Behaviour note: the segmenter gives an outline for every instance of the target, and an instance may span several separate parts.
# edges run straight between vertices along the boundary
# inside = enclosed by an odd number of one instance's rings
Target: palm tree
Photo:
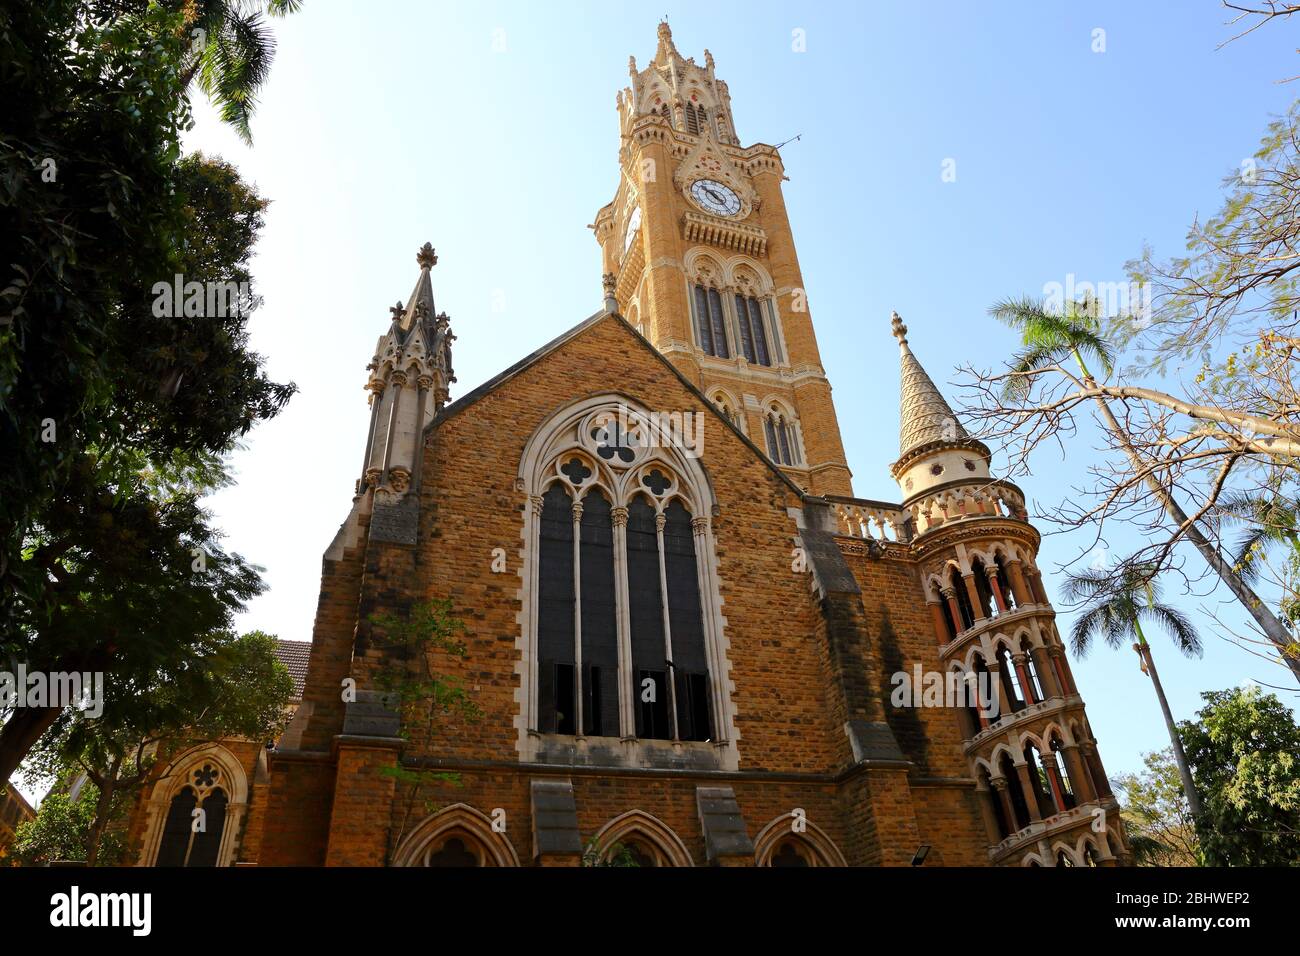
[[[1089,300],[1069,304],[1062,314],[1055,314],[1042,303],[1029,298],[1003,300],[991,307],[988,313],[1021,333],[1024,350],[1013,357],[1004,395],[1011,400],[1023,400],[1031,386],[1030,372],[1073,360],[1078,367],[1085,385],[1091,387],[1097,383],[1085,359],[1095,360],[1105,376],[1113,372],[1115,351],[1100,334],[1095,305]],[[1232,561],[1224,558],[1162,484],[1148,470],[1144,481],[1175,527],[1182,528],[1185,535],[1279,651],[1283,662],[1300,681],[1300,656],[1295,652],[1296,641],[1281,621],[1257,595]],[[1095,400],[1109,433],[1124,451],[1136,473],[1144,470],[1143,460],[1114,415],[1106,399],[1099,395]]]
[[[222,120],[233,125],[244,143],[251,143],[250,120],[255,107],[255,95],[266,81],[276,42],[262,19],[263,7],[272,16],[280,17],[298,11],[303,0],[197,0],[191,4],[193,12],[185,27],[194,41],[182,69],[185,87],[196,80],[199,87],[219,109]]]
[[[1184,656],[1200,656],[1202,651],[1200,639],[1192,623],[1181,611],[1160,601],[1161,591],[1155,579],[1156,567],[1151,564],[1138,564],[1112,569],[1090,570],[1067,576],[1064,588],[1067,600],[1081,605],[1081,614],[1072,626],[1070,638],[1075,654],[1081,657],[1089,650],[1093,637],[1100,636],[1111,647],[1116,649],[1129,640],[1139,656],[1141,669],[1151,679],[1165,719],[1181,781],[1193,819],[1200,816],[1200,805],[1184,750],[1143,629],[1142,624],[1157,625],[1167,632]]]

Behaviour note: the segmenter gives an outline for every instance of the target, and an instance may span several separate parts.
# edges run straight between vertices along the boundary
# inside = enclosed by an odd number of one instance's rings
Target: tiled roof
[[[294,683],[294,698],[300,700],[302,697],[306,679],[311,646],[311,642],[287,640],[276,638],[276,657],[287,666]]]
[[[907,328],[895,312],[892,317],[893,334],[899,339],[901,356],[900,400],[900,458],[922,445],[940,441],[969,441],[969,436],[942,395],[909,348],[906,336]]]

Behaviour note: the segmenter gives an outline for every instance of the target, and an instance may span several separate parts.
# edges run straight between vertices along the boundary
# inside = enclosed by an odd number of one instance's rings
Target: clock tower
[[[621,137],[619,154],[620,178],[614,200],[598,212],[593,227],[602,251],[607,308],[624,316],[806,492],[816,495],[852,495],[851,482],[827,377],[823,368],[782,193],[784,167],[777,148],[764,144],[742,146],[734,124],[727,84],[715,76],[713,56],[706,50],[704,66],[678,54],[667,22],[659,23],[657,53],[644,70],[629,58],[630,84],[616,95]]]

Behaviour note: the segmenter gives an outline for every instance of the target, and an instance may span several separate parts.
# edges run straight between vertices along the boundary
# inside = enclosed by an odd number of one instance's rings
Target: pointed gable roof
[[[602,309],[571,328],[521,360],[441,409],[436,416],[426,427],[426,433],[450,418],[464,411],[542,359],[600,323],[607,321],[613,321],[630,336],[635,347],[641,347],[650,355],[690,393],[698,400],[701,406],[754,453],[784,485],[801,498],[809,496],[773,462],[766,452],[761,449],[709,400],[705,394],[620,314]]]

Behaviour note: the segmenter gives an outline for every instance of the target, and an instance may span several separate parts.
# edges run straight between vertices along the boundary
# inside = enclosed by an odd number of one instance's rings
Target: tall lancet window
[[[722,299],[717,289],[697,283],[694,287],[692,300],[695,317],[695,324],[700,347],[706,354],[724,359],[731,357],[726,331],[726,322],[723,312]]]
[[[682,453],[691,436],[624,406],[589,398],[538,432],[525,453],[520,476],[531,490],[528,578],[531,582],[527,606],[527,727],[536,734],[692,742],[726,741],[726,713],[714,680],[726,670],[718,657],[721,639],[715,557],[705,503],[712,498],[699,460]]]

